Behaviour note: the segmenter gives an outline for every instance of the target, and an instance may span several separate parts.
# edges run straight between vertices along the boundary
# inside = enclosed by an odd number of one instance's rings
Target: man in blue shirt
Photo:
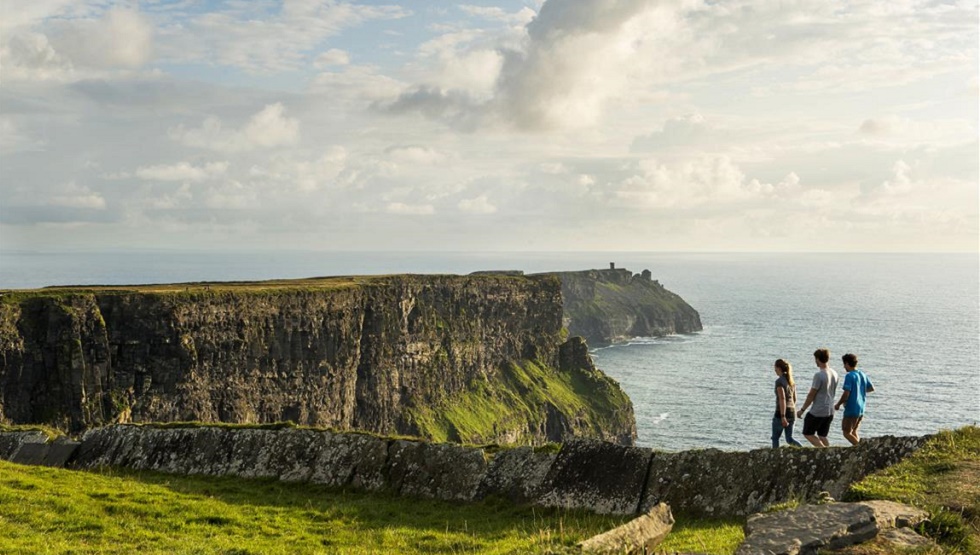
[[[870,379],[863,371],[857,369],[858,360],[856,355],[848,353],[841,358],[846,372],[842,387],[843,393],[835,407],[838,411],[844,405],[844,412],[842,420],[842,428],[843,436],[853,445],[858,444],[860,440],[858,434],[859,427],[863,418],[867,393],[875,391]]]

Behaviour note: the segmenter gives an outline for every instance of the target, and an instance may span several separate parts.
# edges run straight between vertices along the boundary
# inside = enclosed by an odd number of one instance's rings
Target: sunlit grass
[[[586,512],[517,507],[503,501],[460,504],[331,489],[307,484],[286,484],[279,481],[179,476],[111,470],[88,472],[23,466],[0,461],[0,549],[0,553],[379,553],[537,553],[560,550],[624,522],[629,517],[605,517]]]

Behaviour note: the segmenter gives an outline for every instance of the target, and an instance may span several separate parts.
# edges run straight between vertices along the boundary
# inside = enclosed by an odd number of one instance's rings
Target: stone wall
[[[543,506],[588,509],[599,513],[624,514],[645,513],[663,501],[676,513],[709,517],[746,516],[772,505],[794,499],[813,499],[823,490],[839,498],[854,481],[897,462],[921,447],[928,437],[881,437],[864,440],[858,447],[760,449],[748,452],[705,450],[668,453],[589,440],[575,440],[564,443],[558,452],[528,447],[498,449],[420,442],[358,434],[303,429],[197,428],[158,428],[146,426],[118,425],[87,431],[66,463],[79,469],[112,466],[169,473],[268,478],[456,501],[470,501],[492,496]],[[36,445],[43,436],[24,432],[0,434],[0,456],[15,462],[35,463]]]

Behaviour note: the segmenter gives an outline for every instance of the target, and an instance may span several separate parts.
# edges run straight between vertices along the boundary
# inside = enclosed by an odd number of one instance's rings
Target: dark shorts
[[[820,437],[827,437],[829,433],[834,416],[821,417],[815,416],[811,413],[807,413],[804,419],[803,432],[804,436],[809,436],[816,435]]]

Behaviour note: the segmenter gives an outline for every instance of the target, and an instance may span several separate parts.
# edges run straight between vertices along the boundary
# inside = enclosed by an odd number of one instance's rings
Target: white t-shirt
[[[833,416],[834,412],[834,404],[839,380],[839,376],[833,369],[828,366],[827,368],[818,370],[814,375],[811,388],[818,390],[809,412],[815,416],[822,417]]]

